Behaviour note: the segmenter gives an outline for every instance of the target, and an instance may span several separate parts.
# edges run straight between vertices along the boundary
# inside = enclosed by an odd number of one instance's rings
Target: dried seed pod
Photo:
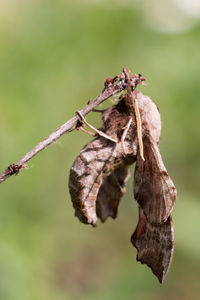
[[[131,241],[136,248],[138,252],[137,256],[137,260],[143,264],[147,264],[152,270],[152,271],[158,278],[160,283],[162,283],[167,274],[173,257],[174,247],[174,233],[173,224],[171,216],[169,216],[166,222],[162,224],[151,224],[147,219],[144,214],[142,209],[140,207],[139,214],[139,219],[138,224],[134,233],[131,238]]]

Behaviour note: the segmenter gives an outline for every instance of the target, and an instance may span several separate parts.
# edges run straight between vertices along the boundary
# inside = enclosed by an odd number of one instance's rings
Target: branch
[[[26,168],[26,163],[41,151],[43,150],[60,138],[64,134],[72,131],[78,127],[78,123],[80,120],[77,114],[69,120],[58,128],[56,130],[43,140],[31,150],[24,155],[21,159],[14,163],[8,166],[7,169],[0,174],[0,183],[4,182],[8,178],[15,174],[16,176],[22,168]],[[128,69],[124,68],[122,74],[118,75],[113,78],[108,78],[105,83],[105,86],[101,93],[98,97],[93,100],[90,100],[86,106],[80,111],[83,116],[85,116],[92,111],[99,105],[107,99],[116,94],[126,89],[128,81],[127,80],[127,75]],[[128,77],[131,78],[131,85],[134,90],[138,84],[143,82],[146,79],[139,74],[135,74]]]

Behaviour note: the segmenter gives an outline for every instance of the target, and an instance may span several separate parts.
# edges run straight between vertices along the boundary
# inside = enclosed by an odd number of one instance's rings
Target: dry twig
[[[21,169],[26,167],[26,163],[30,160],[41,151],[43,150],[60,138],[64,134],[72,131],[78,127],[79,123],[79,117],[76,113],[72,118],[58,128],[52,133],[27,153],[20,159],[17,162],[10,165],[0,174],[0,183],[4,182],[8,178],[15,174],[16,176]],[[127,88],[127,78],[126,74],[128,70],[124,68],[122,73],[112,78],[108,78],[105,82],[105,86],[99,96],[93,100],[90,100],[86,106],[80,111],[83,116],[85,116],[90,112],[94,110],[99,105],[107,99],[116,94],[119,93]],[[139,74],[131,75],[131,85],[133,90],[136,88],[137,84],[142,83],[145,79]]]

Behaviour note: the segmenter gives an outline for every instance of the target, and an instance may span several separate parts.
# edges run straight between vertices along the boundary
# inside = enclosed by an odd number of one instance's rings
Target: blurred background
[[[79,151],[91,138],[83,133],[75,131],[63,137],[55,144],[35,157],[29,164],[29,169],[23,171],[18,177],[14,176],[0,186],[0,300],[14,300],[119,299],[177,299],[199,299],[200,285],[200,240],[199,236],[200,218],[200,161],[199,156],[200,116],[200,4],[199,0],[150,0],[146,1],[60,0],[0,0],[0,169],[4,170],[9,164],[19,159],[42,139],[71,117],[90,100],[99,94],[106,78],[120,73],[123,67],[129,67],[131,71],[140,73],[147,78],[148,87],[139,87],[144,94],[150,96],[159,106],[162,119],[162,135],[160,143],[160,150],[167,169],[177,187],[178,197],[173,213],[175,229],[175,254],[169,273],[164,283],[161,286],[149,268],[136,262],[136,249],[130,244],[130,237],[137,223],[137,205],[132,196],[132,177],[129,181],[126,195],[121,202],[117,220],[108,219],[104,225],[99,223],[96,229],[82,224],[75,218],[68,190],[68,177],[70,168]],[[86,117],[96,128],[101,126],[100,115],[92,113]],[[108,99],[105,105],[112,105]]]

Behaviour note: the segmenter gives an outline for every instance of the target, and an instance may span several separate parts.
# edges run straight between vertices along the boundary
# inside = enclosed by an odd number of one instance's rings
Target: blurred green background
[[[130,242],[130,237],[137,223],[137,205],[132,196],[132,179],[130,179],[126,194],[121,203],[118,218],[114,220],[110,219],[103,225],[99,223],[96,229],[82,224],[75,218],[67,186],[70,167],[81,148],[91,139],[83,133],[74,131],[30,161],[28,170],[24,170],[18,177],[14,176],[0,186],[0,299],[6,300],[123,299],[199,299],[200,285],[200,240],[199,236],[200,218],[200,163],[199,159],[200,69],[200,5],[198,0],[173,0],[169,1],[153,0],[144,1],[56,0],[0,0],[0,170],[5,169],[8,165],[21,157],[42,139],[67,120],[90,99],[96,97],[103,88],[103,83],[107,77],[119,74],[124,66],[128,67],[134,72],[141,72],[147,79],[148,86],[140,88],[143,93],[150,96],[157,104],[161,112],[162,122],[162,133],[160,148],[164,162],[178,190],[178,199],[174,209],[173,216],[175,227],[175,254],[169,273],[164,283],[160,285],[149,268],[136,262],[136,251]],[[87,118],[97,128],[102,124],[95,114],[90,114]]]

